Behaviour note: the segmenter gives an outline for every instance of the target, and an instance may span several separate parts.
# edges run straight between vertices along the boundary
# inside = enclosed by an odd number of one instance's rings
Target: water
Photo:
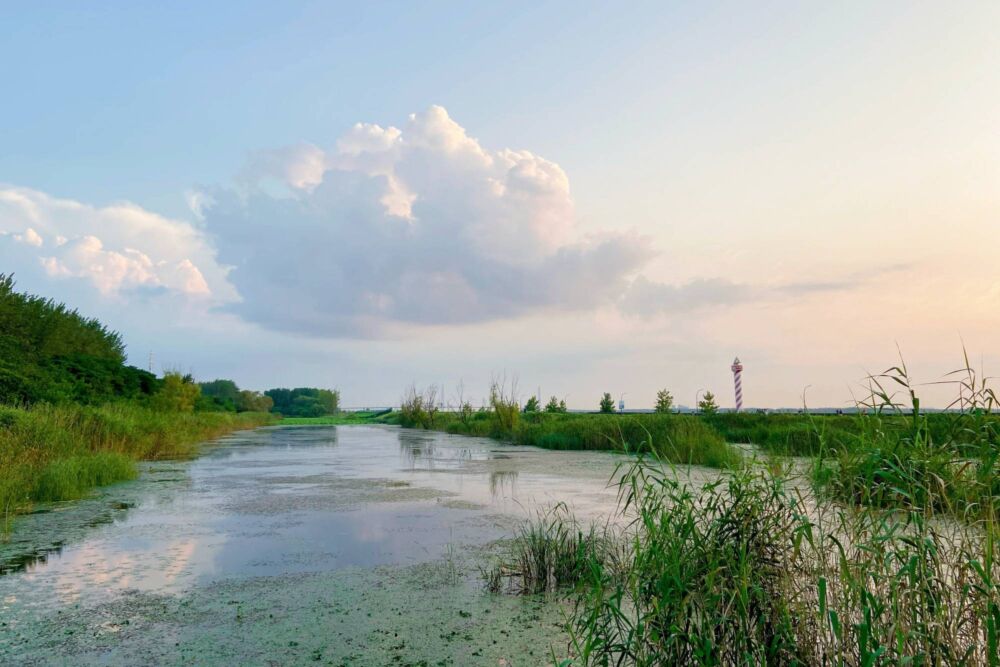
[[[614,510],[616,493],[607,483],[621,457],[607,452],[558,452],[502,445],[490,440],[386,427],[273,427],[224,438],[191,462],[148,462],[139,480],[104,489],[85,501],[51,506],[19,519],[9,543],[0,546],[4,574],[0,579],[0,664],[177,664],[204,663],[421,664],[544,664],[546,647],[566,653],[559,602],[486,596],[477,583],[476,568],[497,541],[537,508],[565,501],[580,517],[599,519]]]

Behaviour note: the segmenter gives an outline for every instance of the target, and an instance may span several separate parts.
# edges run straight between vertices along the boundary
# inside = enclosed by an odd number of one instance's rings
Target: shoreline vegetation
[[[29,407],[0,407],[0,535],[9,531],[16,515],[30,510],[34,503],[80,499],[95,487],[135,478],[139,460],[188,458],[197,454],[199,444],[232,432],[274,423],[275,419],[267,413],[171,412],[128,403],[93,406],[41,404]]]
[[[807,419],[812,434],[763,447],[810,454],[806,489],[794,482],[803,474],[782,455],[724,470],[716,480],[698,485],[683,481],[650,443],[646,453],[619,466],[617,522],[584,526],[561,504],[526,522],[481,571],[485,589],[495,594],[554,594],[570,603],[568,659],[552,658],[559,665],[765,664],[776,665],[857,665],[912,664],[1000,665],[1000,465],[1000,443],[994,391],[967,365],[958,372],[957,415],[925,415],[903,364],[870,379],[872,392],[862,411],[846,420]],[[728,425],[747,434],[760,424],[733,418]],[[900,386],[905,405],[884,387]]]
[[[234,400],[221,402],[200,387],[191,376],[168,370],[161,377],[128,364],[122,337],[99,322],[50,299],[17,292],[12,277],[0,274],[0,540],[10,532],[15,516],[31,509],[33,503],[79,499],[96,487],[136,477],[138,460],[188,457],[196,454],[198,444],[227,433],[274,422],[277,417],[267,412],[273,403],[272,398],[253,391],[238,391],[234,383],[223,381],[221,389],[235,390]],[[323,414],[327,405],[335,407],[340,395],[327,390],[281,390],[306,414]],[[220,382],[207,383],[219,392]]]
[[[987,379],[966,365],[951,375],[958,397],[948,413],[925,413],[903,363],[869,379],[870,395],[853,415],[720,413],[711,393],[706,392],[697,415],[673,414],[671,394],[660,391],[655,414],[616,414],[610,393],[600,398],[601,413],[571,413],[554,396],[543,408],[538,396],[521,405],[512,386],[494,381],[487,404],[476,410],[459,395],[458,410],[442,411],[436,387],[406,390],[399,411],[343,413],[337,390],[306,388],[245,391],[228,379],[197,384],[191,376],[169,371],[160,377],[127,364],[121,336],[51,300],[16,293],[11,278],[0,277],[0,536],[8,534],[15,516],[39,502],[79,499],[95,487],[135,477],[139,460],[196,456],[199,443],[236,430],[280,422],[286,425],[393,424],[559,450],[605,450],[634,454],[616,470],[619,521],[585,527],[561,504],[526,522],[481,570],[486,590],[495,594],[557,594],[567,601],[570,644],[561,665],[760,664],[952,664],[1000,666],[1000,423],[997,398]],[[716,479],[696,485],[673,473],[682,464],[719,469]]]

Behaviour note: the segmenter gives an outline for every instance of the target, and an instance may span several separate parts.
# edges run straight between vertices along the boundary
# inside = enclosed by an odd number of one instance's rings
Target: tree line
[[[126,350],[121,336],[96,319],[83,316],[78,311],[51,299],[16,291],[13,276],[0,273],[0,404],[26,406],[38,403],[71,403],[94,405],[118,401],[138,402],[154,409],[181,412],[207,411],[272,412],[290,416],[325,416],[339,411],[339,391],[318,388],[272,389],[262,392],[240,389],[233,380],[221,379],[199,383],[191,375],[169,370],[161,377],[126,363]]]

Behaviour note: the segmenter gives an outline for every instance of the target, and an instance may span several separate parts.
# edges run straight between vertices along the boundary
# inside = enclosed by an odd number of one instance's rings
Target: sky
[[[1000,4],[995,2],[693,3],[197,2],[13,3],[0,5],[0,62],[5,62],[0,109],[0,271],[15,274],[19,288],[66,302],[122,331],[132,364],[235,379],[243,387],[336,386],[348,406],[393,405],[407,386],[437,384],[478,401],[494,377],[517,382],[520,395],[558,396],[575,408],[593,408],[605,390],[634,408],[651,407],[661,387],[688,406],[706,389],[733,405],[731,360],[742,358],[745,403],[753,407],[847,407],[863,395],[863,378],[905,360],[917,383],[933,383],[963,364],[963,345],[976,369],[1000,374]],[[926,384],[924,404],[947,405],[954,388]]]

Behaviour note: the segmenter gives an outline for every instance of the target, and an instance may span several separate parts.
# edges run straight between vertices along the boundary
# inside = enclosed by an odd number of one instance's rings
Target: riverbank
[[[96,487],[136,477],[136,461],[190,457],[195,454],[199,443],[235,431],[252,428],[274,422],[274,416],[262,413],[187,412],[162,411],[127,402],[98,406],[38,404],[29,408],[0,406],[0,535],[8,532],[15,516],[30,509],[33,503],[78,499]]]
[[[491,438],[508,443],[558,450],[597,450],[623,452],[653,452],[662,460],[680,464],[699,465],[716,468],[738,467],[744,459],[738,450],[729,446],[722,436],[697,417],[685,415],[635,414],[522,413],[501,417],[494,410],[463,413],[439,412],[419,423],[409,420],[403,412],[393,412],[378,418],[377,422],[440,431],[452,434]]]

